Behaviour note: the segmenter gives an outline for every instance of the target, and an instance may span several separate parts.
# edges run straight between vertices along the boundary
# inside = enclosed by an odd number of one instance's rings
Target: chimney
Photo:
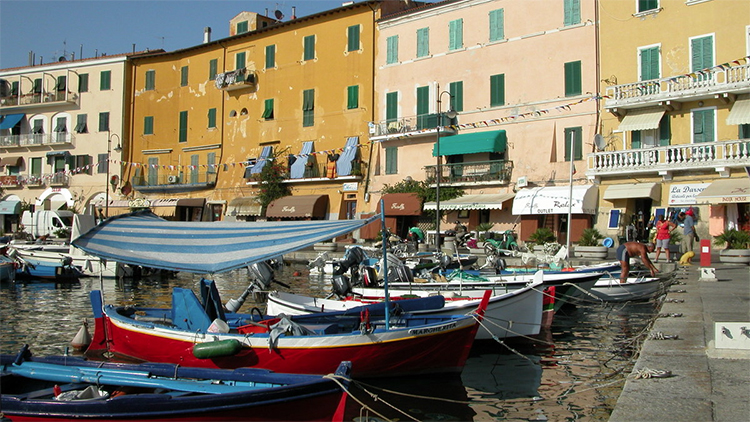
[[[293,6],[292,9],[292,14],[291,19],[293,20],[297,18],[296,15],[296,7]]]
[[[211,42],[211,28],[209,27],[205,27],[204,29],[203,44]]]

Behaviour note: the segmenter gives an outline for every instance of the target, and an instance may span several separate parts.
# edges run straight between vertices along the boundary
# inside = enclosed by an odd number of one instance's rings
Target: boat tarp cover
[[[365,220],[330,220],[263,222],[198,222],[166,221],[147,210],[111,217],[74,240],[73,246],[100,258],[126,264],[191,273],[210,274],[225,272],[277,257],[353,231],[370,223],[381,216],[377,215]]]

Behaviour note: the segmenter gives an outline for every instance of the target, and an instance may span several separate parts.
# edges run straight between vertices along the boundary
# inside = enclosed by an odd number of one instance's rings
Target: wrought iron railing
[[[438,114],[427,114],[394,118],[372,123],[370,126],[370,138],[394,135],[412,134],[419,132],[426,132],[433,133],[439,125],[442,129],[455,134],[455,130],[450,126],[455,126],[457,122],[456,118],[450,119],[443,112],[443,120],[441,122]]]
[[[166,188],[171,187],[183,187],[191,185],[199,185],[204,186],[211,185],[215,185],[217,177],[217,172],[185,172],[178,174],[148,174],[131,177],[131,183],[136,189],[140,187],[152,187],[157,186]]]
[[[488,161],[465,163],[441,164],[441,174],[440,183],[448,185],[485,184],[506,184],[510,182],[512,176],[513,162],[506,160],[494,160]],[[425,166],[425,174],[426,178],[431,184],[435,182],[435,178],[437,166]]]
[[[0,147],[8,148],[19,147],[50,145],[72,144],[75,138],[74,134],[66,132],[54,132],[47,134],[32,134],[34,133],[15,135],[0,135]]]

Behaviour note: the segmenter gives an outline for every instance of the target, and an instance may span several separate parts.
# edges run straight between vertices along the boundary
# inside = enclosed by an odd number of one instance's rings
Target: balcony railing
[[[160,174],[154,175],[142,175],[131,178],[131,182],[136,190],[141,190],[148,188],[156,187],[162,189],[182,189],[186,187],[195,187],[200,188],[215,185],[217,177],[217,172],[188,172],[177,175]]]
[[[654,147],[650,148],[599,152],[587,155],[588,165],[587,176],[591,177],[632,173],[652,173],[676,171],[685,171],[701,169],[713,169],[727,167],[743,167],[750,166],[750,140],[735,140],[729,141]]]
[[[421,133],[430,134],[434,133],[440,122],[439,114],[427,114],[423,115],[403,117],[376,122],[370,124],[370,139],[379,138],[397,137],[407,135],[413,135]],[[456,125],[457,121],[456,118],[450,119],[443,112],[443,125],[440,130],[452,134],[457,133],[450,125]]]
[[[65,91],[50,91],[52,92],[34,93],[19,95],[11,95],[6,97],[0,98],[0,108],[9,107],[34,106],[32,105],[63,103],[77,104],[79,97],[77,93]]]
[[[57,172],[58,173],[44,174],[42,178],[46,185],[52,187],[65,187],[69,186],[70,176],[63,173]]]
[[[507,184],[511,180],[513,167],[513,162],[505,160],[495,160],[478,162],[449,164],[441,164],[441,176],[440,181],[441,185],[482,185]],[[437,166],[425,166],[425,175],[428,182],[434,185]]]
[[[74,134],[65,132],[54,132],[49,134],[32,134],[10,135],[0,135],[0,147],[4,148],[25,147],[34,146],[53,145],[72,144],[75,138]]]
[[[330,178],[332,179],[340,177],[361,177],[366,171],[366,164],[361,161],[356,159],[351,162],[352,168],[351,174],[346,176],[341,176],[337,174],[333,178],[327,173],[327,163],[315,163],[309,166],[306,166],[303,176],[300,178],[292,179],[288,169],[283,175],[284,179],[283,183],[292,183],[316,180],[326,178]],[[251,176],[251,178],[247,179],[250,182],[256,182],[260,180],[260,174],[256,173]]]
[[[717,94],[746,92],[750,85],[750,64],[723,69],[713,69],[695,74],[643,81],[607,87],[606,92],[607,98],[605,102],[605,108],[624,107],[630,105],[636,105],[641,107],[662,101],[675,100],[674,101],[704,98],[710,98]]]
[[[229,91],[251,87],[256,84],[256,74],[250,71],[246,68],[243,68],[232,71],[217,74],[215,80],[215,85],[217,89]]]

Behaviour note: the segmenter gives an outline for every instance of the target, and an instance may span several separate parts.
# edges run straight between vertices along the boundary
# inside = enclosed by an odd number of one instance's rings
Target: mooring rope
[[[379,413],[364,403],[358,398],[352,394],[350,390],[339,380],[344,379],[358,386],[358,383],[348,378],[339,375],[333,374],[329,374],[324,376],[324,377],[332,380],[338,384],[342,390],[346,392],[354,401],[361,405],[363,409],[366,409],[381,418],[385,420],[391,420]],[[369,394],[376,401],[381,401],[390,407],[394,407],[384,401],[378,399],[377,395],[373,395],[364,389],[362,390]],[[397,409],[401,413],[405,413]]]

